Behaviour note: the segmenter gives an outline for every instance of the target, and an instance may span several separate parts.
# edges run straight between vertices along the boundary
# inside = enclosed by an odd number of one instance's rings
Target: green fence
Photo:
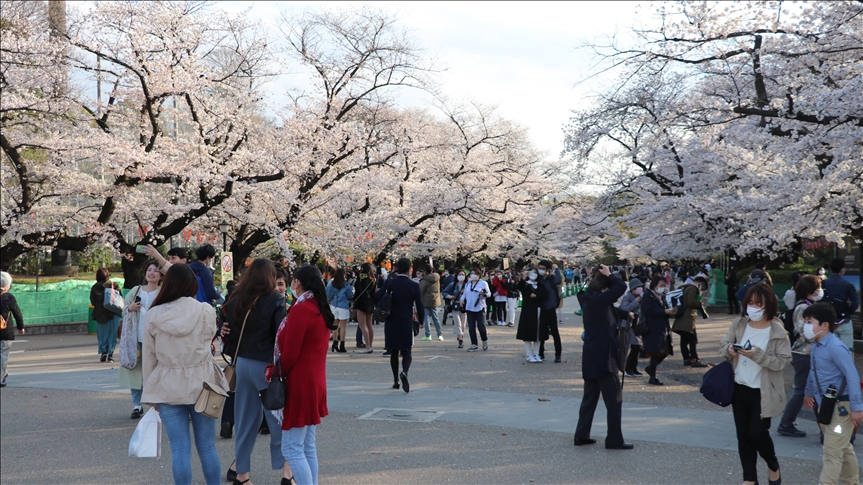
[[[95,281],[70,280],[62,282],[49,284],[40,284],[37,292],[36,285],[20,284],[13,284],[10,293],[14,295],[21,310],[26,325],[33,325],[69,322],[83,322],[88,320],[89,296],[91,288]],[[124,279],[111,278],[122,287]]]

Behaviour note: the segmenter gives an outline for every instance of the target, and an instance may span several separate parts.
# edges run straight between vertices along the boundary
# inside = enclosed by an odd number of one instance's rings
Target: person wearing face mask
[[[470,271],[469,280],[467,283],[460,299],[460,304],[463,305],[467,313],[467,318],[471,345],[468,349],[468,352],[474,352],[478,351],[477,329],[479,329],[480,337],[482,341],[482,348],[484,351],[488,350],[488,341],[485,324],[484,313],[486,310],[486,298],[490,296],[491,292],[487,283],[479,278],[480,273],[479,269],[475,268]]]
[[[451,312],[453,316],[453,333],[456,337],[458,342],[458,348],[463,348],[463,340],[467,322],[467,316],[458,302],[465,288],[466,275],[464,271],[454,269],[455,277],[453,281],[445,287],[442,293],[444,297],[453,308]]]
[[[813,344],[810,358],[812,363],[806,386],[804,403],[807,408],[816,410],[816,414],[824,414],[818,423],[823,434],[823,449],[822,468],[819,484],[838,485],[840,478],[845,485],[860,485],[859,465],[853,444],[855,432],[863,422],[863,397],[857,383],[861,381],[851,352],[833,332],[837,316],[833,307],[826,303],[817,303],[805,309],[802,315],[805,320],[803,333]],[[833,411],[829,413],[829,405],[825,400],[832,389],[834,394]]]
[[[543,260],[539,262],[537,271],[538,275],[538,282],[544,286],[547,294],[540,311],[540,324],[548,327],[548,334],[553,338],[555,350],[555,363],[561,363],[562,348],[560,335],[558,327],[557,309],[561,301],[558,287],[562,284],[562,274],[556,265],[547,260]],[[539,356],[544,360],[544,340],[540,342]]]
[[[491,287],[493,291],[493,295],[494,299],[493,304],[493,309],[492,324],[496,324],[498,326],[504,326],[506,317],[506,306],[507,296],[506,283],[508,282],[509,276],[504,277],[503,273],[497,270],[491,280]]]
[[[720,343],[720,353],[733,363],[735,386],[731,405],[738,439],[738,447],[743,473],[744,485],[757,484],[757,460],[758,454],[766,461],[769,471],[769,484],[778,485],[781,481],[778,461],[770,434],[771,418],[780,415],[785,407],[786,396],[784,391],[783,370],[792,359],[790,342],[781,320],[777,318],[778,300],[772,288],[764,283],[750,287],[741,303],[747,314],[736,318]]]
[[[808,339],[803,331],[805,320],[803,316],[804,310],[823,298],[823,291],[821,284],[821,279],[813,275],[802,275],[794,287],[797,302],[793,309],[792,320],[795,328],[792,337],[792,366],[794,370],[793,393],[788,401],[777,430],[780,435],[792,437],[806,437],[806,432],[797,429],[794,423],[803,405],[804,392],[810,369],[810,356],[812,344],[812,340]]]
[[[826,272],[824,267],[820,267],[817,269],[817,273],[816,273],[821,280],[822,278],[822,281],[827,279]]]
[[[442,277],[440,283],[440,288],[443,289],[447,288],[455,279],[456,273],[455,267],[450,269],[445,271]],[[444,298],[444,311],[443,316],[441,320],[441,325],[446,325],[449,316],[453,310],[451,303]],[[441,292],[442,296],[443,294],[442,290]]]
[[[619,307],[623,311],[637,314],[641,304],[644,289],[643,284],[639,278],[632,278],[629,283],[630,291],[624,295]],[[639,354],[642,348],[642,342],[641,338],[635,335],[630,326],[629,335],[630,349],[628,354],[624,371],[627,377],[641,377],[644,375],[638,371],[637,367]]]
[[[542,359],[538,356],[538,342],[548,339],[548,328],[539,324],[539,311],[547,296],[546,288],[538,282],[538,275],[536,268],[530,267],[526,278],[519,283],[518,290],[523,296],[523,301],[516,338],[524,342],[526,358],[528,363],[541,363]]]
[[[698,357],[696,346],[698,342],[696,330],[696,322],[698,315],[698,311],[702,309],[702,302],[700,298],[700,294],[707,286],[707,280],[702,277],[696,277],[691,285],[686,284],[682,287],[683,293],[681,301],[682,311],[682,315],[676,317],[671,330],[680,336],[680,340],[681,352],[684,366],[689,366],[699,368],[707,367],[709,365],[701,361]]]
[[[654,385],[664,385],[656,376],[656,372],[659,365],[672,351],[669,317],[677,312],[675,308],[668,308],[664,296],[668,289],[667,282],[663,275],[657,274],[651,279],[649,291],[643,293],[640,307],[642,317],[647,330],[642,338],[645,355],[650,358],[650,363],[644,370],[650,377],[648,383]]]

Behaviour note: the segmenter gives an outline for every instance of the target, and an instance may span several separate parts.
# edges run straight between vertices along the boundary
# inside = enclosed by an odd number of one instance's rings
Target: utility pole
[[[48,17],[51,37],[53,41],[64,42],[67,30],[66,15],[66,4],[65,0],[49,0],[48,5]],[[62,59],[58,59],[58,69],[62,69],[62,75],[57,87],[58,94],[64,94],[67,89],[67,83],[68,73],[66,69],[65,54]]]

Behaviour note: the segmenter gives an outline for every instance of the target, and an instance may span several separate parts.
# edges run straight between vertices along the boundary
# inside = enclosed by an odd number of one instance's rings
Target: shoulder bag
[[[723,407],[727,407],[730,404],[733,397],[735,384],[733,367],[730,361],[727,360],[713,367],[704,374],[702,384],[700,390],[701,394],[708,400]]]
[[[391,312],[392,300],[392,288],[391,290],[392,281],[388,281],[384,284],[388,285],[386,287],[385,293],[377,304],[374,313],[374,319],[382,323],[387,319]]]
[[[235,392],[236,388],[236,363],[241,343],[246,322],[252,309],[257,301],[257,297],[247,312],[242,323],[240,335],[237,344],[234,355],[230,364],[224,369],[224,374],[228,382],[228,392]]]
[[[204,367],[208,364],[206,359],[202,366],[202,382],[203,388],[194,406],[195,411],[208,417],[215,419],[219,419],[222,414],[227,395],[224,391],[215,389],[208,384],[204,379]],[[217,367],[214,362],[213,364],[216,368]]]

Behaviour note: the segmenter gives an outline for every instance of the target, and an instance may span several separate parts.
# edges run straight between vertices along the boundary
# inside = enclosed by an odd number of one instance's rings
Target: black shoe
[[[347,351],[345,347],[345,341],[340,341],[336,350],[337,353],[346,353]]]
[[[131,414],[130,419],[138,419],[142,417],[143,413],[142,409],[138,407],[134,408]]]
[[[334,340],[333,339],[333,343],[331,348],[331,352],[336,352],[338,347],[338,341]]]
[[[107,362],[114,362],[113,354],[109,354],[107,358]]]
[[[361,343],[357,343],[356,346],[358,348],[366,348],[365,344]]]
[[[623,442],[625,443],[617,444],[606,444],[605,447],[607,449],[611,449],[630,450],[634,448],[634,444]]]
[[[554,363],[561,363],[561,357],[562,356],[559,355],[555,356]]]
[[[226,474],[226,481],[230,482],[234,482],[237,478],[237,474],[236,470],[231,470],[230,465]],[[234,462],[233,461],[231,465],[235,465],[235,460]]]
[[[232,438],[232,427],[233,425],[229,422],[221,422],[220,436],[221,438],[228,439]],[[233,481],[231,478],[227,481]]]
[[[4,382],[0,382],[0,388],[3,388],[7,386],[8,385]]]
[[[664,383],[659,380],[655,377],[650,377],[649,381],[648,379],[648,384],[657,385],[662,386],[660,385],[664,385]]]
[[[587,438],[579,438],[575,437],[574,440],[574,444],[575,446],[579,446],[595,444],[596,440],[595,439]]]
[[[384,350],[384,351],[381,356],[384,357],[390,357],[391,355],[391,354],[388,350]]]
[[[107,358],[107,354],[101,354],[100,361],[101,362],[106,362]]]
[[[459,339],[461,340],[458,340],[458,347],[459,349],[463,348],[463,340]]]
[[[686,366],[691,366],[692,362],[691,360],[684,360],[683,365]]]
[[[281,481],[281,485],[292,485],[294,482],[293,477],[289,478],[282,477]]]
[[[400,385],[399,382],[394,382],[393,386],[391,387],[394,389],[400,389]]]
[[[798,429],[793,425],[788,427],[779,425],[777,429],[777,433],[784,436],[793,437],[806,437],[807,433]]]
[[[410,387],[407,375],[404,371],[400,373],[400,378],[403,390],[407,393],[410,391]]]
[[[769,480],[769,475],[768,478],[768,484],[771,485],[781,485],[782,481],[782,477],[780,472],[780,477],[776,480]],[[779,471],[778,469],[777,472]]]
[[[690,366],[694,368],[704,368],[709,366],[709,364],[701,361],[697,359],[693,359],[691,362]]]

